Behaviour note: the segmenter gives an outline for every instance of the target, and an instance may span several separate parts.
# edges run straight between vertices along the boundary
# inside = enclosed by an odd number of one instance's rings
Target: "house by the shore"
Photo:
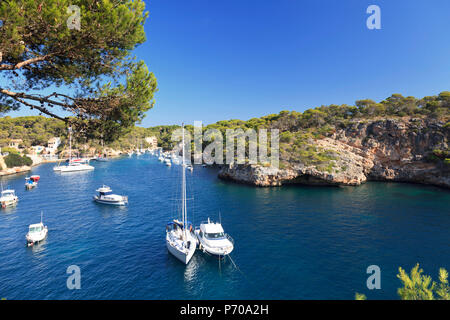
[[[146,143],[149,144],[149,148],[152,149],[156,149],[158,147],[157,144],[157,138],[154,136],[150,136],[152,137],[146,137],[145,140]]]

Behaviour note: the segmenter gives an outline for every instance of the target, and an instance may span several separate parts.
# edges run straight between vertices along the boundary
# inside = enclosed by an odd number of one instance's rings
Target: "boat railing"
[[[234,247],[234,240],[229,234],[225,234],[226,238],[233,244]]]

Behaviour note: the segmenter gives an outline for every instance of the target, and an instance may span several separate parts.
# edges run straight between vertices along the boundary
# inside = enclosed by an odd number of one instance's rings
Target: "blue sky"
[[[207,123],[230,119],[247,119],[286,110],[302,111],[308,108],[334,103],[353,104],[356,99],[369,98],[379,101],[394,93],[419,97],[437,94],[450,88],[450,0],[419,1],[403,0],[390,1],[370,0],[311,0],[307,1],[295,0],[260,1],[242,0],[153,0],[146,2],[150,17],[146,24],[147,42],[134,51],[139,58],[145,60],[158,79],[159,91],[156,95],[156,104],[141,124],[146,127],[160,124],[191,123],[196,119]],[[381,7],[381,30],[370,30],[366,28],[367,8],[371,3]],[[9,115],[32,114],[28,110]]]

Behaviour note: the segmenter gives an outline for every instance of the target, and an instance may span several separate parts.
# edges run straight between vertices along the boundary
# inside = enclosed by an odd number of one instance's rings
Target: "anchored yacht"
[[[43,240],[47,237],[48,231],[48,229],[46,225],[45,227],[42,221],[42,211],[41,213],[41,222],[36,224],[33,224],[29,225],[29,230],[26,236],[26,238],[28,246],[31,246]]]
[[[196,228],[195,233],[198,239],[199,243],[199,248],[203,251],[213,255],[220,256],[225,256],[229,254],[233,251],[234,247],[234,241],[229,235],[225,233],[221,223],[215,222],[211,222],[208,217],[208,221],[201,223],[199,228]]]
[[[184,125],[182,126],[183,134],[182,145],[183,163],[182,170],[181,207],[181,213],[182,221],[177,220],[173,220],[173,222],[169,222],[166,227],[166,244],[168,251],[178,259],[185,264],[188,264],[195,252],[197,245],[197,239],[193,230],[191,223],[187,221],[187,209],[186,186],[185,163],[184,154],[185,148],[184,129]]]
[[[97,189],[98,195],[94,195],[93,200],[99,203],[105,204],[122,206],[128,204],[128,198],[129,197],[115,194],[112,194],[112,191],[110,187],[103,185],[101,188]]]
[[[15,190],[11,189],[1,190],[0,203],[2,208],[4,208],[15,205],[18,201],[19,200],[17,196],[15,194]]]
[[[67,165],[65,165],[61,166],[60,164],[52,169],[55,171],[58,171],[62,173],[65,172],[74,172],[81,171],[92,170],[96,169],[93,166],[89,165],[89,159],[72,159],[72,149],[71,151],[72,143],[72,128],[70,127],[68,128],[69,134],[69,160]]]

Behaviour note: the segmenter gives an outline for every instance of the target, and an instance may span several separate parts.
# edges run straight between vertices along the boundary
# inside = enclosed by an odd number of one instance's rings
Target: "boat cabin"
[[[1,197],[14,197],[15,195],[15,191],[10,189],[6,190],[3,190],[1,193]]]
[[[208,221],[208,223],[202,223],[200,226],[199,236],[201,237],[205,237],[206,239],[215,240],[226,238],[225,237],[224,229],[223,229],[220,223],[216,223]]]
[[[101,196],[105,196],[113,194],[112,193],[112,191],[110,187],[104,186],[100,188],[95,191],[99,192],[100,197]]]
[[[33,233],[40,232],[44,229],[44,227],[43,223],[39,223],[37,224],[33,224],[29,225],[29,233]]]

